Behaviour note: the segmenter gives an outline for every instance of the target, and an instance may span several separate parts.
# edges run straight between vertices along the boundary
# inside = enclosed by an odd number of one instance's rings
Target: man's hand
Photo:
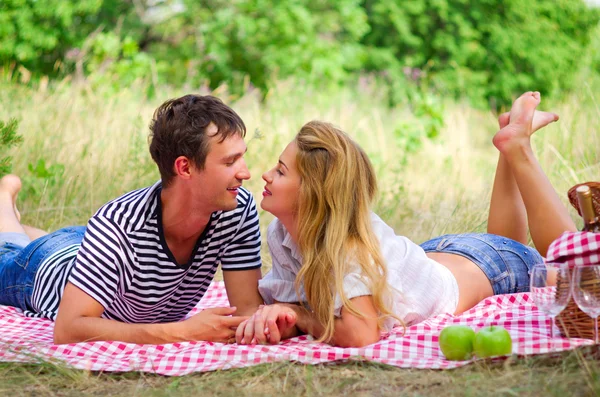
[[[286,339],[297,334],[296,324],[297,318],[297,314],[290,306],[283,304],[274,304],[272,305],[262,306],[247,320],[241,323],[237,329],[235,337],[238,344],[253,344],[257,343],[262,344],[268,343],[273,344],[279,343],[282,339]]]
[[[249,319],[249,316],[228,316],[235,313],[237,309],[234,307],[220,307],[214,308],[206,309],[182,322],[183,334],[182,336],[184,340],[197,340],[226,343],[232,343],[235,341],[236,329],[241,323]]]

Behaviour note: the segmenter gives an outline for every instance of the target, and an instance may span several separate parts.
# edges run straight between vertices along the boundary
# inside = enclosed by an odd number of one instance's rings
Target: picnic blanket
[[[565,232],[550,244],[548,251],[546,261],[565,264],[570,268],[578,266],[583,266],[596,265],[600,264],[600,233],[582,232]]]
[[[24,317],[18,310],[10,307],[0,306],[0,361],[11,362],[57,362],[76,368],[95,371],[140,371],[174,376],[197,372],[241,367],[287,360],[308,364],[314,364],[344,360],[366,360],[400,367],[446,369],[462,366],[473,361],[446,361],[438,346],[438,335],[445,326],[456,324],[467,325],[476,330],[489,325],[501,325],[509,331],[513,340],[513,354],[527,355],[561,351],[592,343],[585,339],[550,338],[550,318],[538,311],[527,293],[492,296],[468,311],[458,316],[447,314],[434,317],[406,329],[397,327],[377,343],[361,348],[339,348],[315,342],[308,336],[297,337],[274,346],[268,345],[243,346],[204,342],[190,342],[161,345],[145,345],[117,342],[93,342],[62,345],[52,344],[53,322],[48,320]],[[223,282],[213,282],[201,302],[190,314],[209,307],[228,306]]]

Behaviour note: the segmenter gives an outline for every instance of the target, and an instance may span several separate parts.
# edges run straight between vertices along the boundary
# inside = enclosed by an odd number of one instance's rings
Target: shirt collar
[[[293,241],[291,236],[287,230],[283,225],[281,225],[284,233],[284,237],[281,245],[289,249],[291,254],[293,258],[301,264],[302,264],[303,259],[298,247],[297,246],[294,241]]]

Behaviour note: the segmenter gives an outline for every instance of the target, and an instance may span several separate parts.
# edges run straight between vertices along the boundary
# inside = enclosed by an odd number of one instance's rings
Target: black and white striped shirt
[[[238,205],[235,210],[215,212],[198,241],[189,262],[183,265],[178,264],[166,244],[162,227],[160,193],[162,186],[159,182],[153,186],[131,192],[106,204],[89,220],[82,244],[68,247],[48,257],[40,267],[36,276],[32,301],[35,312],[25,312],[28,316],[56,318],[61,295],[67,280],[91,296],[104,307],[103,318],[133,323],[148,323],[180,321],[202,299],[220,263],[224,271],[256,269],[261,267],[259,221],[255,203],[251,194],[243,188],[238,189]]]

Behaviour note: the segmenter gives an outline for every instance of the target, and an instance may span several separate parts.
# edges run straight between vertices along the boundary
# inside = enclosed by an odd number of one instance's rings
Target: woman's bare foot
[[[530,136],[536,130],[558,119],[558,116],[552,113],[540,112],[534,128],[533,122],[535,109],[540,102],[541,98],[539,92],[526,92],[518,98],[514,102],[508,117],[509,123],[494,136],[493,142],[500,152],[506,154],[516,148],[530,147]],[[501,116],[499,122],[505,122],[505,116]]]
[[[18,220],[20,221],[20,214],[16,206],[16,202],[18,194],[22,186],[20,178],[18,176],[10,174],[5,176],[0,179],[0,205],[12,205],[13,209]]]
[[[535,110],[533,119],[532,124],[532,133],[533,133],[551,123],[559,120],[559,115],[551,112],[547,112]],[[510,120],[510,112],[505,112],[498,117],[498,121],[500,129],[504,128],[509,124]]]

